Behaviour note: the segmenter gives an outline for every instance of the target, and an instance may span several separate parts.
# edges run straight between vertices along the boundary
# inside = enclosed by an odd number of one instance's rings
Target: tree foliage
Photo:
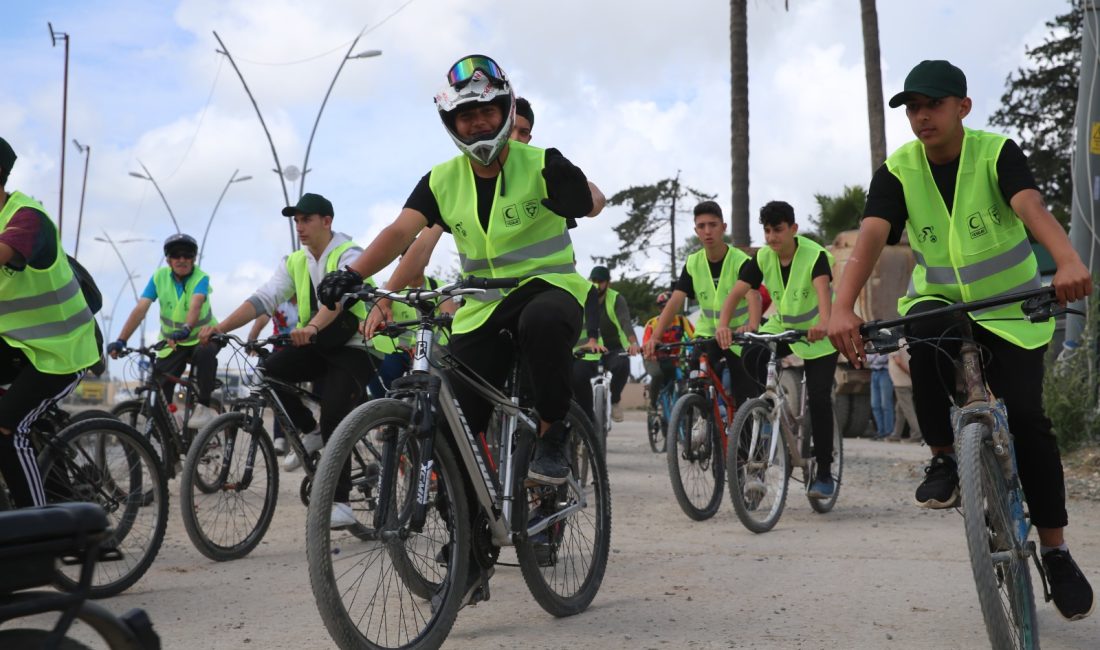
[[[659,310],[656,305],[656,298],[658,294],[665,290],[665,286],[645,276],[625,278],[612,282],[610,286],[621,294],[627,302],[634,324],[640,325],[645,323],[650,318],[658,314]]]
[[[819,210],[818,217],[810,221],[821,240],[827,244],[831,244],[839,233],[848,230],[857,229],[866,204],[866,191],[859,185],[845,186],[841,194],[837,196],[833,196],[822,194],[814,194]]]
[[[671,262],[672,219],[691,212],[695,203],[715,197],[682,184],[678,178],[662,180],[652,185],[636,186],[617,192],[607,201],[611,206],[627,205],[627,219],[613,228],[621,242],[619,252],[605,256],[594,256],[596,261],[612,269],[621,268],[639,270],[639,262],[668,253]],[[672,273],[677,273],[678,269],[672,269]]]
[[[1011,130],[1018,135],[1018,142],[1027,156],[1039,188],[1052,212],[1064,225],[1068,224],[1072,198],[1072,168],[1071,159],[1074,146],[1074,128],[1079,82],[1081,35],[1083,15],[1080,0],[1071,0],[1071,11],[1045,23],[1052,30],[1041,45],[1025,50],[1031,66],[1011,72],[1006,81],[1006,91],[1001,99],[1002,106],[990,118],[990,124]]]

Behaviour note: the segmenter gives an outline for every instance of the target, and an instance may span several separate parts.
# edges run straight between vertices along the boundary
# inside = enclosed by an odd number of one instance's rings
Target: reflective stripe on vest
[[[1007,137],[966,128],[960,155],[953,210],[949,213],[932,176],[923,145],[918,141],[909,142],[894,152],[886,162],[887,168],[901,182],[909,217],[906,226],[916,262],[907,292],[898,302],[899,313],[904,315],[918,302],[925,300],[943,300],[949,302],[974,301],[1039,287],[1041,283],[1037,263],[1023,224],[1001,192],[998,182],[996,164]],[[1050,343],[1055,322],[1031,323],[1023,319],[1018,302],[1009,305],[972,312],[970,316],[988,330],[1021,347],[1033,349]]]
[[[96,343],[94,320],[65,255],[55,226],[56,257],[48,269],[36,269],[28,265],[22,271],[0,273],[0,336],[10,345],[23,351],[35,369],[48,374],[71,374],[90,367],[100,359]],[[0,213],[0,231],[5,228],[18,210],[25,208],[37,210],[50,220],[41,204],[21,192],[12,192]]]
[[[831,267],[834,262],[834,256],[814,241],[801,236],[796,236],[797,247],[791,264],[787,282],[783,281],[780,259],[774,250],[766,246],[757,252],[757,262],[763,274],[764,285],[768,287],[776,312],[760,330],[766,333],[779,333],[789,329],[806,332],[820,321],[820,307],[816,289],[813,284],[813,268],[823,251]],[[792,352],[803,359],[812,359],[826,356],[836,351],[827,338],[811,343],[801,341],[790,344]]]
[[[617,301],[620,294],[609,286],[605,293],[603,303],[605,312],[618,333],[620,344],[623,350],[629,348],[629,338],[622,327],[615,312],[614,306]],[[577,351],[588,342],[588,335],[583,326],[577,345],[574,348],[575,353]],[[586,352],[582,358],[587,361],[597,360],[602,356],[600,353]],[[603,346],[604,344],[602,334],[597,339],[598,345]]]
[[[482,227],[477,208],[478,202],[475,180],[470,161],[464,156],[458,156],[433,168],[429,177],[429,185],[444,221],[454,238],[463,274],[489,278],[519,278],[521,286],[535,278],[566,290],[582,305],[591,284],[575,271],[573,248],[564,219],[542,206],[541,201],[547,197],[545,182],[541,174],[544,163],[544,150],[511,141],[502,173],[496,182],[488,229]],[[466,296],[453,321],[452,330],[455,334],[473,331],[486,322],[497,306],[512,290],[491,289],[481,293]],[[500,194],[500,177],[505,178],[505,195]]]
[[[689,255],[686,264],[687,270],[692,279],[692,284],[696,300],[700,306],[700,315],[695,325],[696,336],[703,337],[713,336],[716,332],[718,316],[724,302],[737,280],[740,268],[750,257],[739,249],[727,245],[727,249],[716,288],[705,249],[701,249]],[[743,300],[735,309],[729,325],[733,330],[748,322],[748,312],[747,301]]]
[[[177,295],[176,282],[173,271],[168,267],[160,267],[154,273],[153,279],[160,311],[160,328],[161,338],[167,339],[171,333],[185,326],[195,288],[203,278],[208,278],[207,274],[195,265],[192,272],[184,281],[182,294]],[[179,346],[189,347],[197,345],[200,327],[216,325],[217,321],[211,313],[209,294],[211,290],[208,285],[208,294],[201,307],[198,319],[187,339],[177,342]],[[158,357],[163,358],[172,353],[173,348],[166,347],[158,352]]]

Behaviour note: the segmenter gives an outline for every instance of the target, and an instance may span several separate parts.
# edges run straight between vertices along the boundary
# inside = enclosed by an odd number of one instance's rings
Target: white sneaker
[[[198,430],[205,426],[219,414],[211,408],[201,404],[195,404],[189,418],[188,423],[189,428]]]
[[[281,437],[275,439],[273,443],[275,451],[277,455],[284,455],[287,449],[287,445],[285,437]]]
[[[302,437],[302,442],[308,454],[311,454],[322,449],[324,445],[321,434],[317,430]],[[283,470],[289,472],[294,471],[300,467],[302,463],[295,452],[292,451],[286,454],[283,464]]]
[[[330,529],[342,529],[353,525],[357,523],[355,516],[350,504],[346,503],[333,503],[330,516]]]

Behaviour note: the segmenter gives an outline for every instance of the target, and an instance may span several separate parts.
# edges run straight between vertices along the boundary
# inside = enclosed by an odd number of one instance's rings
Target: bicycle
[[[89,575],[88,597],[101,598],[117,595],[137,582],[152,564],[164,539],[168,514],[168,496],[166,480],[158,458],[148,441],[131,427],[114,418],[76,419],[55,404],[48,407],[32,426],[30,433],[31,443],[38,451],[39,472],[43,480],[46,503],[52,504],[76,501],[96,503],[106,511],[113,532],[102,545],[99,561]],[[73,591],[81,584],[80,568],[63,564],[54,577],[54,584],[62,590]],[[5,496],[6,489],[1,489],[2,509],[11,507]]]
[[[146,612],[136,608],[119,617],[101,606],[88,602],[94,571],[104,552],[109,553],[112,534],[106,513],[100,505],[88,503],[67,503],[0,513],[0,623],[28,616],[50,612],[60,612],[60,617],[52,630],[25,628],[0,630],[0,647],[78,650],[88,647],[67,636],[73,622],[78,619],[93,629],[112,650],[159,650],[160,641]],[[75,588],[68,592],[26,591],[48,586],[55,581],[59,564],[79,568],[80,575]]]
[[[592,423],[596,432],[602,453],[607,454],[607,438],[612,427],[611,408],[612,410],[611,392],[612,372],[604,366],[604,354],[600,354],[597,360],[597,371],[590,379],[592,397],[593,417]],[[589,353],[586,348],[573,353],[576,360],[581,360]],[[613,356],[627,356],[627,352],[613,353]]]
[[[952,409],[951,418],[957,452],[963,520],[972,570],[988,637],[995,648],[1039,648],[1039,635],[1032,584],[1027,561],[1031,557],[1042,581],[1045,600],[1051,600],[1045,572],[1039,559],[1035,542],[1028,539],[1031,527],[1018,474],[1015,453],[1004,404],[988,392],[983,374],[980,351],[974,340],[970,318],[963,316],[959,324],[960,353],[956,368],[957,380],[964,388]],[[1048,320],[1061,313],[1080,313],[1058,305],[1052,288],[1047,287],[966,303],[959,303],[896,319],[864,323],[860,329],[869,350],[885,353],[899,349],[900,328],[910,323],[939,316],[956,315],[1022,301],[1022,317],[1034,322]],[[929,342],[907,338],[908,345]]]
[[[808,399],[804,372],[796,404],[792,403],[789,387],[781,379],[776,354],[779,343],[792,343],[804,339],[806,332],[790,330],[776,334],[750,333],[736,334],[733,339],[739,343],[764,345],[770,350],[765,390],[759,397],[749,400],[742,405],[730,429],[730,436],[736,442],[728,447],[726,463],[730,496],[737,517],[746,528],[755,533],[767,532],[775,526],[784,510],[790,479],[795,467],[802,468],[801,480],[808,491],[816,475],[817,467],[813,447],[813,438],[807,411]],[[807,496],[812,509],[819,513],[829,512],[835,505],[842,485],[843,465],[843,438],[838,427],[834,427],[831,472],[835,487],[832,495],[826,499]]]
[[[179,468],[179,462],[188,452],[197,430],[189,426],[196,402],[197,388],[193,379],[155,372],[157,353],[169,343],[166,339],[149,346],[134,348],[124,348],[118,352],[120,357],[135,353],[149,360],[152,370],[148,379],[137,389],[137,393],[144,396],[118,403],[111,410],[111,414],[147,436],[163,463],[168,479],[176,478]],[[184,395],[184,412],[180,421],[173,415],[177,411],[175,404],[166,400],[160,386],[162,381],[168,381],[182,387]],[[215,398],[211,398],[209,407],[218,413],[225,412],[222,403]],[[220,387],[222,382],[215,380],[215,387]]]
[[[700,353],[697,369],[690,370],[683,393],[674,404],[669,419],[666,454],[668,469],[674,495],[681,508],[689,518],[699,521],[708,519],[716,513],[720,505],[725,478],[724,463],[727,442],[726,429],[732,424],[736,409],[733,397],[725,390],[720,375],[715,372],[706,353]],[[697,345],[714,339],[710,338],[696,338],[690,344]]]
[[[525,481],[539,418],[520,398],[518,356],[513,366],[509,393],[502,392],[467,369],[442,346],[436,348],[432,327],[441,320],[434,315],[438,299],[517,286],[518,280],[468,278],[461,282],[436,289],[392,292],[365,286],[353,295],[364,301],[384,297],[410,304],[418,310],[417,339],[412,369],[395,382],[387,398],[374,400],[353,410],[332,436],[318,470],[307,518],[307,553],[312,587],[325,626],[340,648],[435,648],[443,643],[465,598],[468,569],[487,577],[502,546],[514,546],[524,580],[540,607],[555,616],[570,616],[586,610],[600,588],[609,552],[611,514],[606,469],[597,440],[586,417],[574,422],[568,445],[572,474],[561,487]],[[332,501],[339,473],[354,446],[364,439],[375,439],[383,451],[378,495],[368,508],[357,513],[371,534],[367,540],[332,533],[326,504]],[[452,374],[494,405],[501,426],[499,462],[491,464],[492,452],[468,426],[451,387]],[[580,463],[585,464],[593,483],[586,489],[577,481]],[[466,491],[473,490],[473,511]],[[353,493],[362,488],[353,481]]]
[[[235,401],[231,411],[217,417],[199,431],[184,461],[180,489],[181,514],[187,535],[198,551],[211,560],[228,561],[246,556],[261,542],[271,523],[278,498],[279,468],[272,440],[264,425],[264,412],[270,409],[273,419],[281,425],[291,450],[303,460],[304,475],[299,488],[299,497],[304,505],[309,506],[311,486],[317,471],[317,454],[307,453],[302,437],[306,434],[295,426],[275,390],[289,391],[305,401],[319,404],[321,397],[295,384],[291,384],[266,375],[260,365],[252,370],[248,397]],[[377,479],[377,451],[368,443],[356,449],[353,479],[362,483],[365,499],[370,499]],[[232,334],[214,334],[210,341],[216,345],[236,344],[238,353],[251,351],[266,357],[266,345],[289,345],[289,335],[278,335],[249,343]]]
[[[647,410],[647,433],[651,450],[655,453],[661,453],[666,452],[668,424],[673,406],[683,391],[683,385],[686,378],[683,370],[690,343],[675,342],[659,344],[655,348],[658,352],[676,350],[680,353],[674,368],[674,377],[671,381],[667,381],[657,394],[657,410]],[[653,386],[651,382],[646,385],[646,391],[653,391]],[[645,396],[648,404],[649,392]]]

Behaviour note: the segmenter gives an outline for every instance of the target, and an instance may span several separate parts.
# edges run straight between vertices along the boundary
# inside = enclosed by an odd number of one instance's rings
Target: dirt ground
[[[491,600],[461,612],[445,647],[452,648],[745,648],[988,648],[969,565],[961,517],[956,511],[923,511],[911,505],[912,491],[922,475],[927,447],[847,439],[843,486],[836,509],[827,515],[814,514],[793,482],[785,514],[774,530],[758,536],[741,527],[726,499],[714,519],[694,523],[681,512],[671,493],[664,456],[651,453],[645,440],[642,412],[628,412],[628,419],[610,432],[609,465],[613,498],[612,551],[602,589],[589,610],[569,619],[554,619],[542,611],[526,591],[517,568],[500,566],[491,584]],[[148,574],[128,592],[102,604],[119,613],[138,606],[148,610],[166,648],[333,648],[318,614],[308,581],[304,547],[305,509],[297,499],[300,472],[281,475],[279,506],[266,540],[247,558],[226,564],[209,561],[192,548],[177,513],[178,494],[172,493],[173,514],[163,549]],[[1100,502],[1073,499],[1067,540],[1084,572],[1100,586]],[[1069,624],[1047,603],[1037,604],[1044,649],[1100,647],[1100,615]],[[515,557],[506,550],[501,560],[509,562]]]

